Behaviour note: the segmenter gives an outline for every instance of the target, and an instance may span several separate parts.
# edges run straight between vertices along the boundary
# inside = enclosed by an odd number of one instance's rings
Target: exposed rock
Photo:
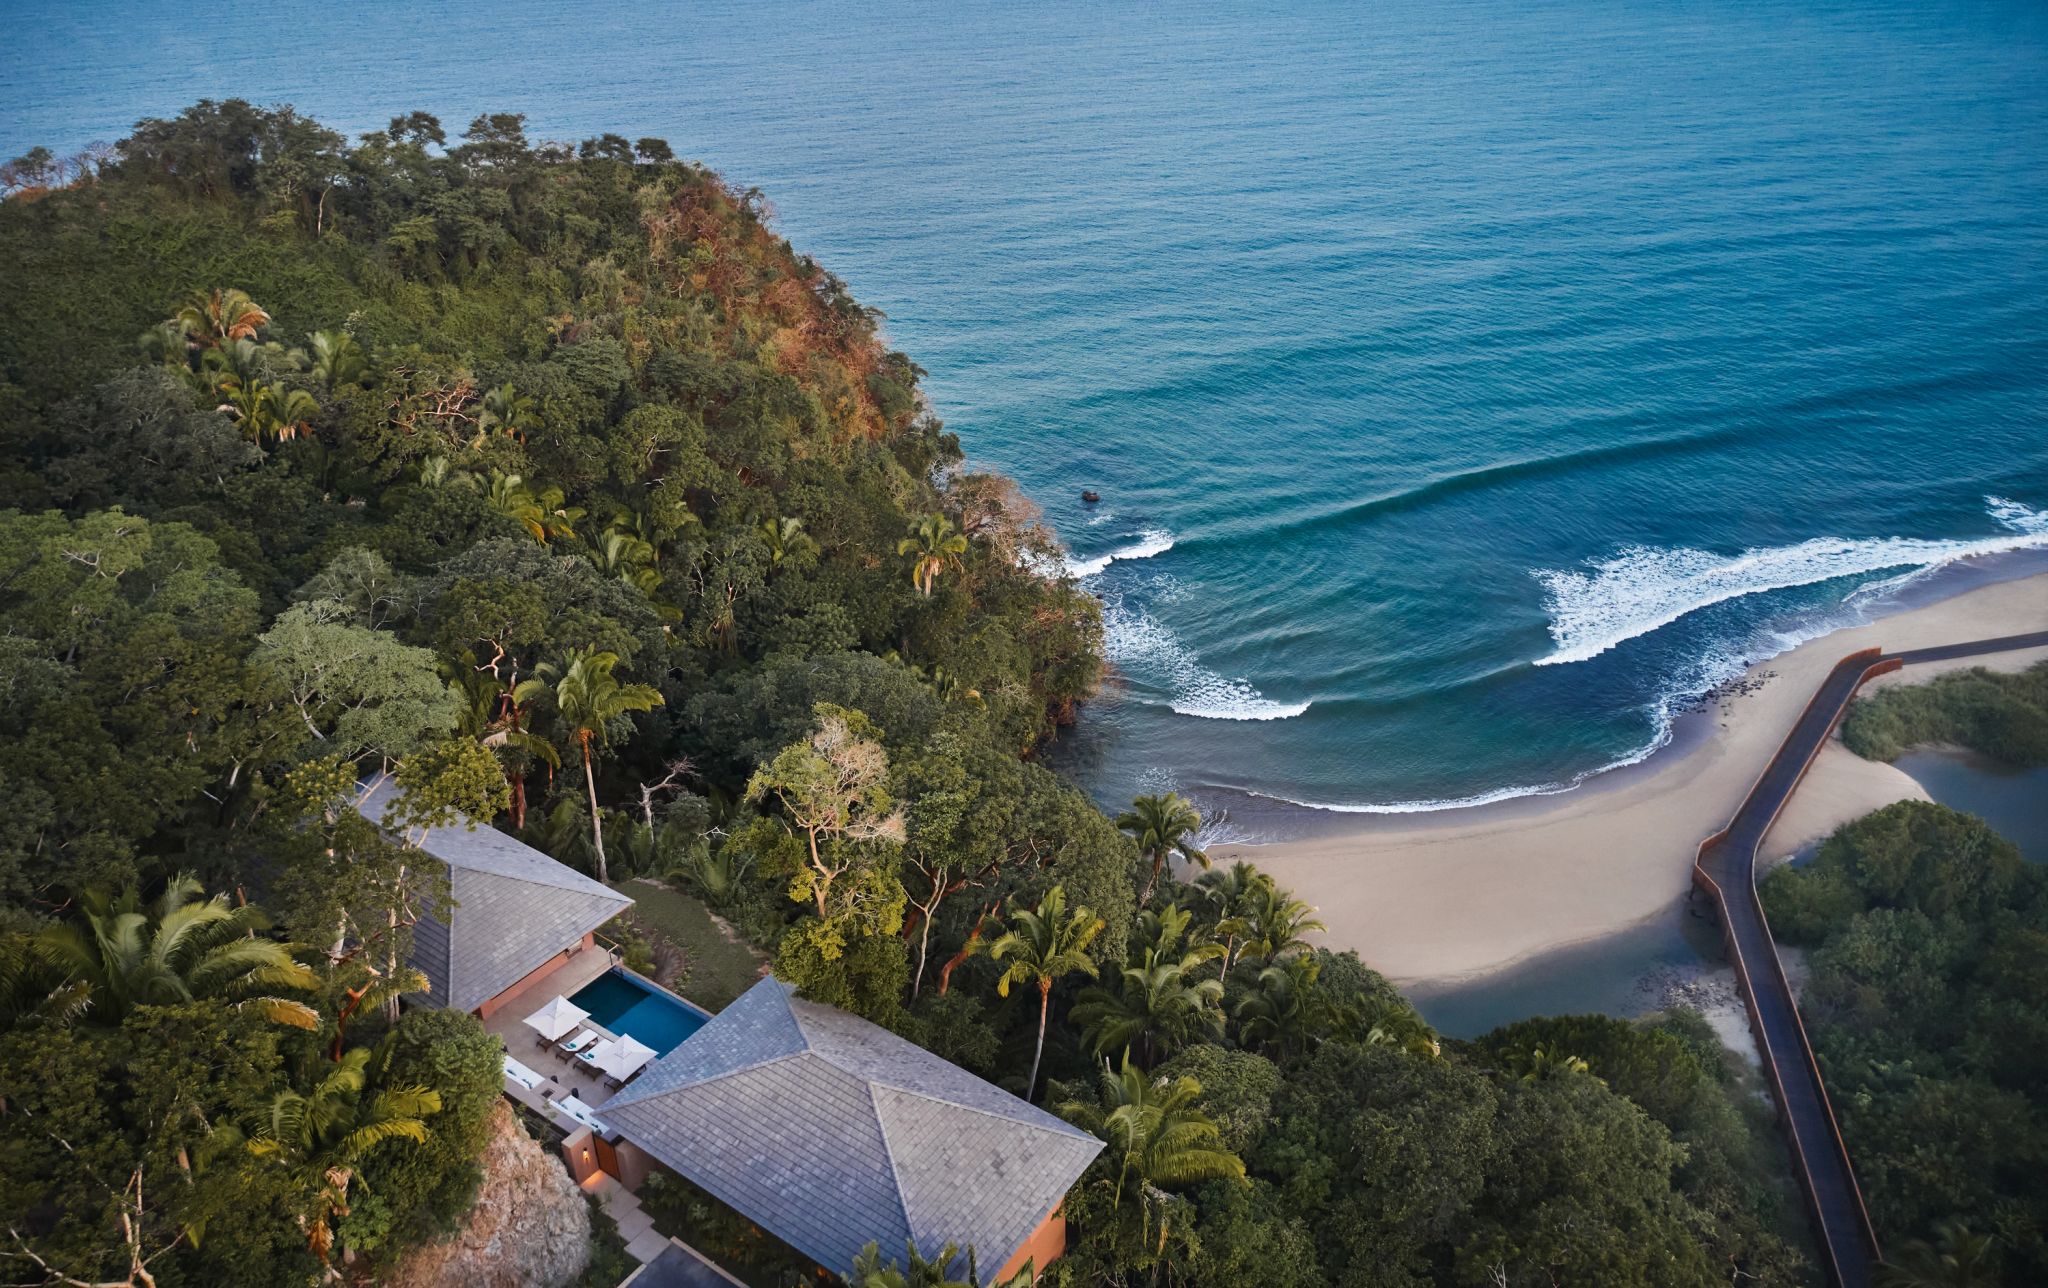
[[[1779,674],[1773,670],[1764,670],[1752,676],[1745,674],[1731,678],[1692,699],[1678,704],[1673,713],[1681,715],[1705,710],[1711,707],[1719,707],[1721,716],[1732,714],[1734,700],[1761,691],[1769,681]]]
[[[1086,503],[1094,503],[1099,502],[1100,498],[1099,494],[1092,490],[1084,490],[1081,494],[1082,501]]]
[[[1699,1012],[1714,1029],[1724,1045],[1746,1059],[1753,1066],[1760,1066],[1760,1058],[1732,966],[1672,965],[1656,967],[1639,978],[1636,984],[1636,1010],[1645,1013],[1685,1007]]]
[[[463,1229],[446,1242],[416,1250],[379,1281],[387,1288],[441,1288],[446,1285],[463,1285],[467,1288],[558,1288],[581,1274],[587,1263],[591,1233],[588,1205],[560,1159],[526,1134],[502,1099],[493,1110],[490,1138],[480,1159],[485,1173],[474,1206]]]

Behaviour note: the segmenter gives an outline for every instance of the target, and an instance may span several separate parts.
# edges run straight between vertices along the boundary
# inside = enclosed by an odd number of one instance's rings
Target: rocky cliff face
[[[493,1111],[491,1138],[482,1155],[484,1178],[466,1226],[447,1242],[420,1249],[379,1281],[387,1288],[442,1288],[446,1285],[463,1285],[467,1288],[558,1288],[582,1273],[588,1259],[590,1232],[589,1207],[559,1158],[529,1138],[502,1100]]]

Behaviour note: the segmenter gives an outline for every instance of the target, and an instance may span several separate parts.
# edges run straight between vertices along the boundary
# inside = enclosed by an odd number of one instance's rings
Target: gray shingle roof
[[[907,1239],[932,1258],[948,1243],[974,1248],[981,1268],[993,1272],[1014,1254],[1103,1146],[1096,1138],[865,1020],[795,997],[792,986],[769,977],[754,986],[605,1105],[606,1123],[676,1171],[830,1270],[844,1274],[863,1245],[877,1241],[883,1256],[900,1258]]]
[[[420,848],[449,868],[452,906],[446,923],[427,915],[415,926],[412,964],[428,976],[432,991],[421,1000],[463,1011],[474,1010],[633,904],[631,899],[486,825],[430,829]],[[360,813],[379,824],[397,789],[388,778],[359,804]]]

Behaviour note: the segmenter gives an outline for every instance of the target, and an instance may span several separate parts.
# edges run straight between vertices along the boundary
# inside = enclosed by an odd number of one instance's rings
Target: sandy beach
[[[1602,775],[1569,792],[1423,816],[1363,817],[1343,833],[1269,845],[1215,845],[1215,861],[1250,860],[1320,909],[1330,947],[1352,949],[1397,983],[1442,982],[1504,969],[1531,955],[1595,939],[1666,913],[1689,888],[1690,866],[1698,841],[1724,824],[1835,661],[1862,648],[1908,649],[2048,629],[2048,573],[1982,587],[1821,637],[1754,667],[1721,698],[1687,717],[1672,745],[1640,764]],[[1766,854],[1786,856],[1848,820],[1898,799],[1926,797],[1916,782],[1890,765],[1861,761],[1835,739],[1824,751],[1766,840]],[[2048,656],[2046,648],[1960,662],[1910,667],[1873,683],[1914,683],[1957,665],[2019,669]]]

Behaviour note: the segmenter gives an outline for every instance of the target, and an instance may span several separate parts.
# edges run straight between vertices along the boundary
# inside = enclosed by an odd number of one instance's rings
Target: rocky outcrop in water
[[[529,1137],[516,1121],[508,1105],[501,1101],[493,1111],[490,1139],[480,1160],[485,1174],[474,1205],[463,1228],[448,1241],[419,1249],[378,1281],[386,1288],[441,1288],[446,1285],[463,1285],[467,1288],[558,1288],[581,1274],[587,1263],[591,1233],[588,1204],[558,1157]]]

